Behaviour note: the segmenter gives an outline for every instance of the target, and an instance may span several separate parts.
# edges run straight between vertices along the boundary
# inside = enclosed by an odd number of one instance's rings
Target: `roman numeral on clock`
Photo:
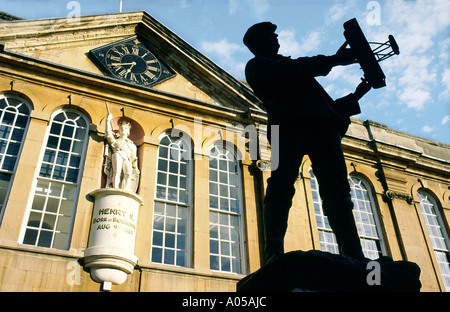
[[[153,80],[156,76],[154,74],[147,70],[144,74],[145,75],[149,77],[149,78]]]

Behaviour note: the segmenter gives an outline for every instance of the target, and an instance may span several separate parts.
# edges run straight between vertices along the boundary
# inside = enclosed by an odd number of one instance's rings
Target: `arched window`
[[[245,271],[244,258],[243,216],[241,174],[235,151],[227,146],[217,144],[211,149],[209,161],[209,215],[210,219],[209,223],[210,229],[210,268],[213,270],[232,272],[240,274]]]
[[[445,227],[436,202],[430,194],[423,190],[418,190],[418,196],[420,199],[420,205],[423,217],[425,221],[428,232],[439,266],[445,285],[447,291],[450,291],[450,243],[448,235],[446,232]]]
[[[31,108],[27,101],[19,97],[8,95],[0,95],[0,223],[4,213],[4,208],[7,202],[9,193],[12,183],[14,174],[22,147],[29,121],[29,117]]]
[[[49,126],[46,138],[45,148],[41,156],[39,170],[32,196],[32,199],[22,234],[22,243],[32,245],[60,249],[65,249],[69,248],[79,189],[87,146],[89,125],[86,117],[79,112],[67,109],[62,109],[54,114]]]
[[[384,252],[384,246],[374,203],[369,189],[366,183],[360,177],[350,176],[349,181],[351,188],[351,195],[354,206],[353,211],[364,254],[368,258],[375,259],[381,256]],[[322,205],[322,201],[319,194],[317,181],[312,170],[310,170],[311,180],[310,180],[317,225],[319,233],[319,238],[321,250],[337,254],[340,252],[334,235],[326,217],[323,212]]]
[[[320,250],[328,252],[335,254],[339,254],[339,247],[336,241],[335,236],[329,224],[327,216],[324,215],[322,205],[322,201],[319,194],[318,183],[316,178],[311,168],[310,170],[311,178],[310,182],[316,219],[319,234]]]
[[[191,154],[192,152],[190,143],[182,137],[174,137],[169,134],[164,134],[161,138],[158,150],[156,188],[153,218],[153,225],[151,258],[152,262],[181,266],[191,266],[191,252],[192,204],[192,167]]]
[[[367,258],[376,259],[383,255],[385,249],[383,241],[379,222],[375,206],[370,189],[365,181],[359,177],[354,176],[350,176],[349,180],[351,188],[351,195],[354,206],[353,210],[364,254]]]

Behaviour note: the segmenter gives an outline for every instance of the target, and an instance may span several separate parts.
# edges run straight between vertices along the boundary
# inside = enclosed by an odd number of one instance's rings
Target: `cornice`
[[[97,41],[106,38],[113,38],[123,36],[133,32],[140,20],[142,14],[132,14],[120,15],[116,14],[80,17],[80,23],[74,24],[69,24],[66,18],[49,19],[14,22],[10,23],[0,23],[0,41],[6,42],[7,49],[18,52],[38,50],[49,48],[53,48],[70,44],[73,45],[82,45],[91,40]],[[123,31],[128,28],[132,30],[129,31]]]

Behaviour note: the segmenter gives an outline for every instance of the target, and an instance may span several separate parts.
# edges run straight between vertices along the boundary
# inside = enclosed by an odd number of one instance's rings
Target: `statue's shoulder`
[[[257,70],[259,69],[263,70],[269,66],[269,67],[278,66],[282,64],[289,64],[293,61],[291,57],[287,57],[280,55],[276,55],[272,56],[256,56],[250,60],[248,62],[246,66],[246,70]]]
[[[127,138],[125,139],[127,143],[131,146],[136,147],[135,143],[131,140],[131,139]]]

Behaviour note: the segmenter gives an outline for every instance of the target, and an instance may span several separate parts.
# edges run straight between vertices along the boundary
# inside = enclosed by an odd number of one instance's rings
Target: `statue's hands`
[[[334,65],[348,65],[353,64],[357,62],[356,58],[352,50],[347,48],[348,43],[346,41],[339,49],[333,57],[334,57]]]
[[[113,119],[113,115],[110,113],[108,113],[106,117],[106,121],[109,122]]]
[[[367,80],[363,78],[362,77],[362,82],[358,85],[354,93],[358,100],[362,98],[371,88],[371,86]]]

